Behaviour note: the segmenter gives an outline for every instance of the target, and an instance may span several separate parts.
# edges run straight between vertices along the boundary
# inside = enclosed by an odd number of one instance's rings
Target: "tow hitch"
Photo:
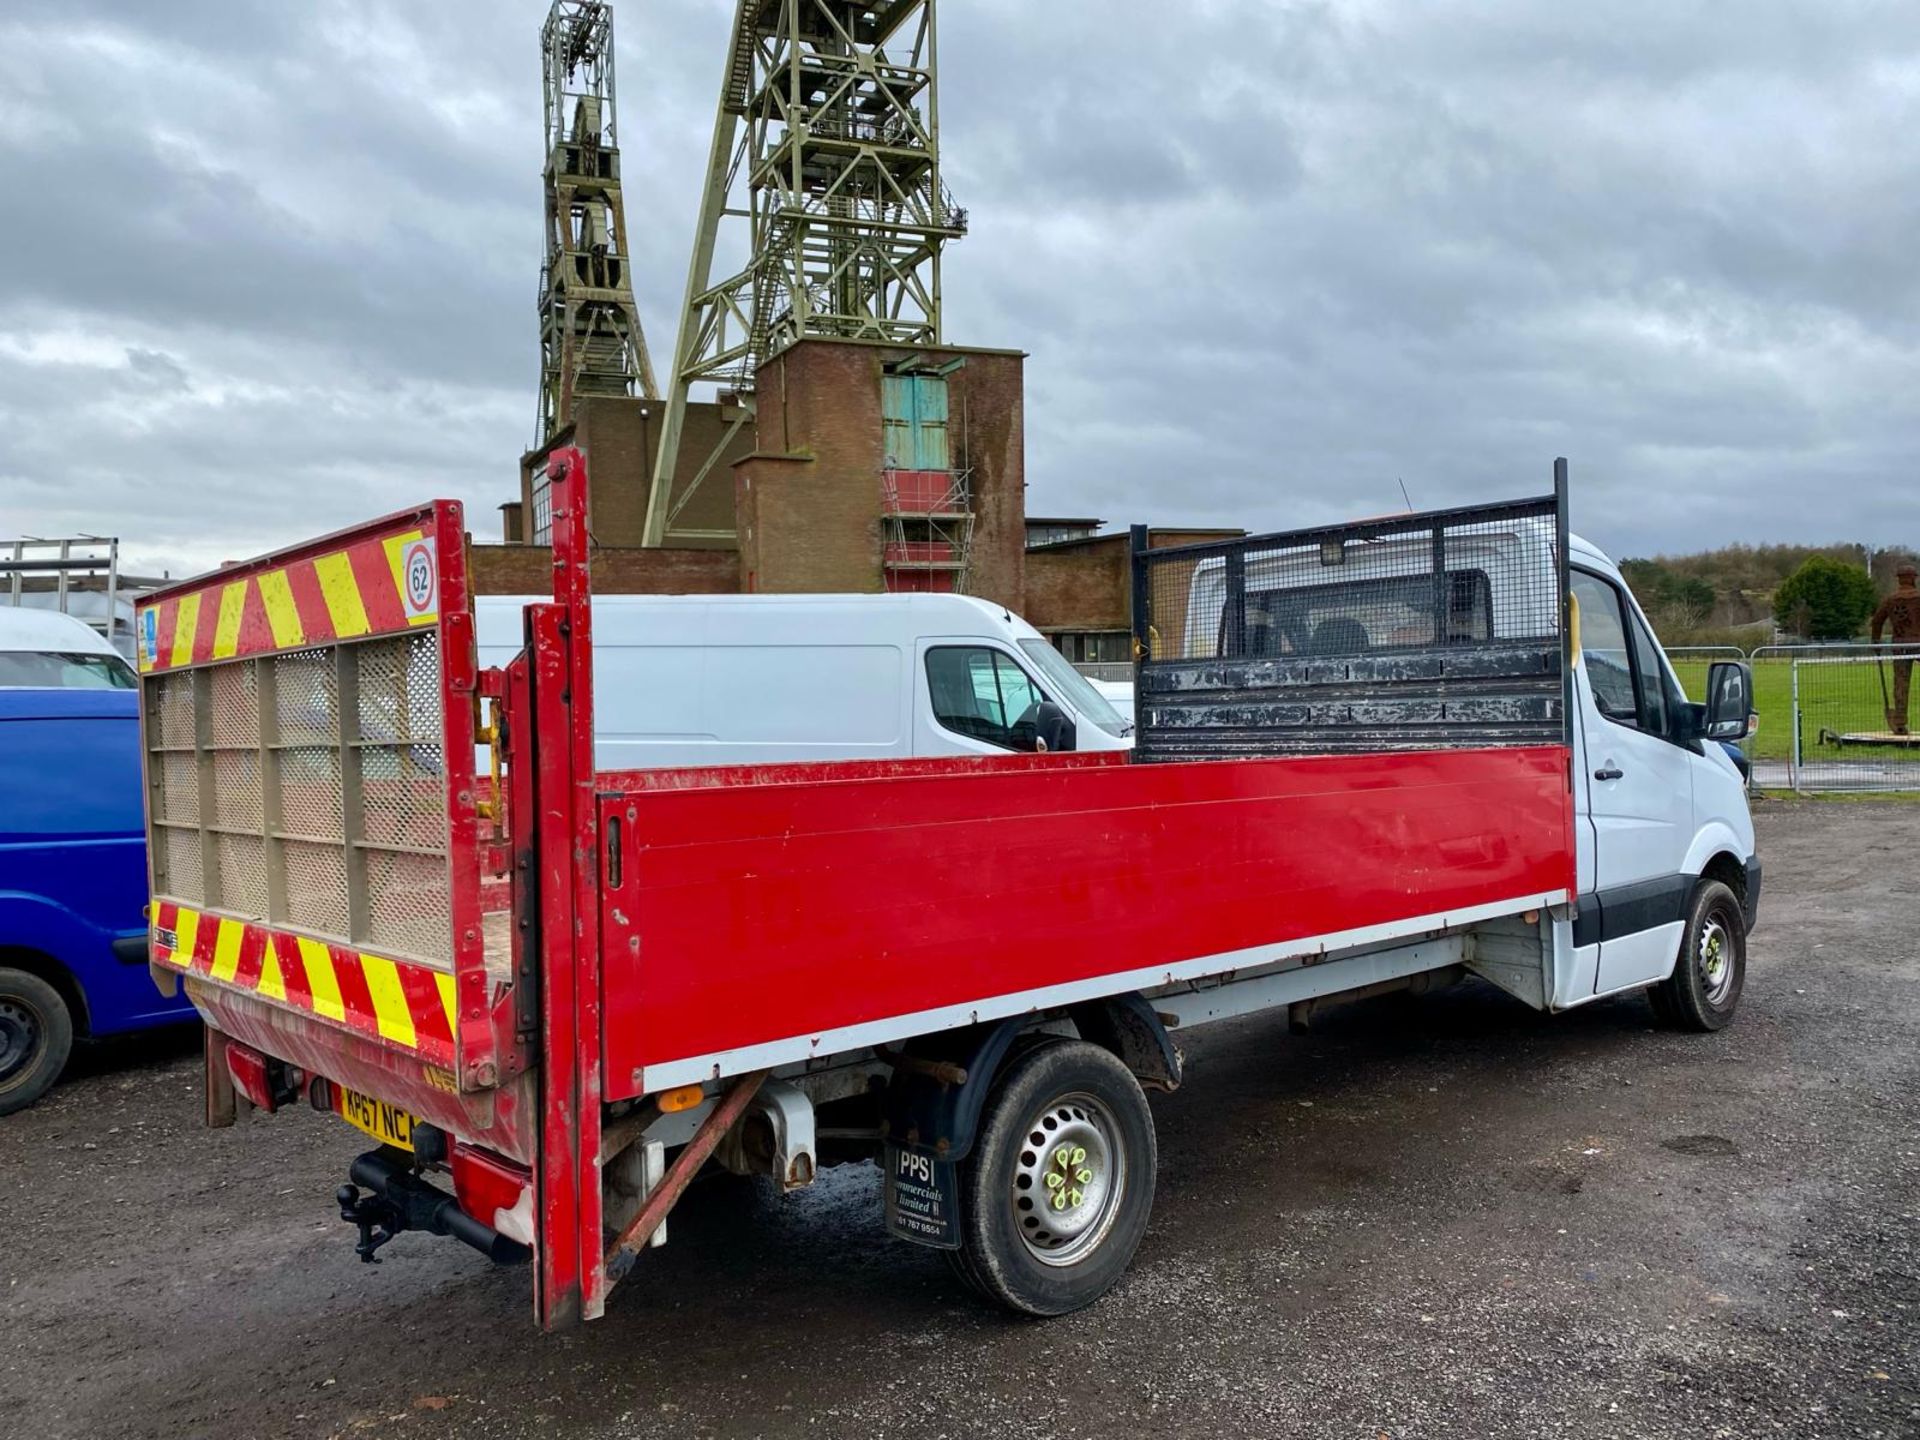
[[[501,1265],[525,1264],[531,1257],[531,1248],[499,1233],[461,1210],[457,1200],[412,1173],[405,1160],[384,1149],[364,1153],[351,1162],[350,1181],[335,1192],[343,1220],[358,1227],[359,1237],[355,1250],[364,1263],[380,1263],[376,1251],[404,1231],[413,1230],[457,1238]],[[370,1193],[363,1196],[359,1187],[366,1187]]]

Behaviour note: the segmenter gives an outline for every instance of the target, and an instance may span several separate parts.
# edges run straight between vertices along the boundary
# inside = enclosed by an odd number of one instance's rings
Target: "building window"
[[[1090,632],[1062,632],[1052,637],[1056,646],[1065,658],[1074,663],[1125,663],[1131,660],[1131,637],[1128,631],[1119,630]]]
[[[1095,536],[1103,522],[1096,520],[1070,520],[1028,519],[1025,529],[1025,543],[1027,548],[1034,548],[1064,541],[1090,538]]]

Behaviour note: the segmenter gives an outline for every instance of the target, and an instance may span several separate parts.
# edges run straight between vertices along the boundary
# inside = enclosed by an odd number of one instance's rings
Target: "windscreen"
[[[1028,638],[1019,641],[1021,648],[1042,673],[1042,678],[1068,699],[1076,710],[1113,737],[1124,737],[1131,732],[1131,723],[1121,717],[1111,704],[1048,641]]]
[[[109,689],[133,689],[137,682],[131,668],[117,656],[94,653],[0,651],[0,688]]]

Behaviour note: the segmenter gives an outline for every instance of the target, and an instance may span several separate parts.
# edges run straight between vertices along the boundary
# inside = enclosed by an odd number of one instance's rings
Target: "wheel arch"
[[[1743,847],[1740,836],[1726,823],[1715,821],[1702,827],[1693,840],[1682,868],[1685,874],[1725,880],[1729,871],[1737,877],[1737,882],[1728,880],[1736,889],[1743,891],[1746,883],[1746,856],[1751,852],[1750,847]]]
[[[90,1018],[84,989],[70,969],[55,957],[43,951],[19,945],[0,945],[0,968],[16,969],[35,976],[51,986],[67,1006],[76,1038],[86,1038],[91,1032]]]
[[[1150,1002],[1136,992],[1078,1004],[1060,1012],[1038,1012],[921,1037],[906,1042],[899,1053],[886,1100],[887,1139],[950,1160],[964,1159],[973,1147],[986,1102],[1001,1069],[1021,1042],[1051,1033],[1043,1028],[1067,1019],[1080,1038],[1112,1053],[1146,1090],[1173,1091],[1180,1083],[1183,1057]]]
[[[1748,889],[1748,876],[1746,864],[1730,850],[1720,850],[1706,859],[1699,871],[1701,880],[1716,880],[1727,885],[1739,899],[1744,910]]]

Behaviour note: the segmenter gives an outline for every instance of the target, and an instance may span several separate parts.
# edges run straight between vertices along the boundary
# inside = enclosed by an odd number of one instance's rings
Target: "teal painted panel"
[[[944,377],[921,375],[883,375],[883,423],[886,463],[895,468],[914,470],[946,470],[951,468],[948,435],[948,385]]]
[[[924,375],[913,377],[916,382],[916,469],[944,471],[951,468],[948,421],[948,385],[946,377]]]
[[[886,463],[889,467],[905,469],[916,468],[913,463],[915,448],[914,430],[915,398],[912,376],[885,375],[883,379],[883,428]]]

